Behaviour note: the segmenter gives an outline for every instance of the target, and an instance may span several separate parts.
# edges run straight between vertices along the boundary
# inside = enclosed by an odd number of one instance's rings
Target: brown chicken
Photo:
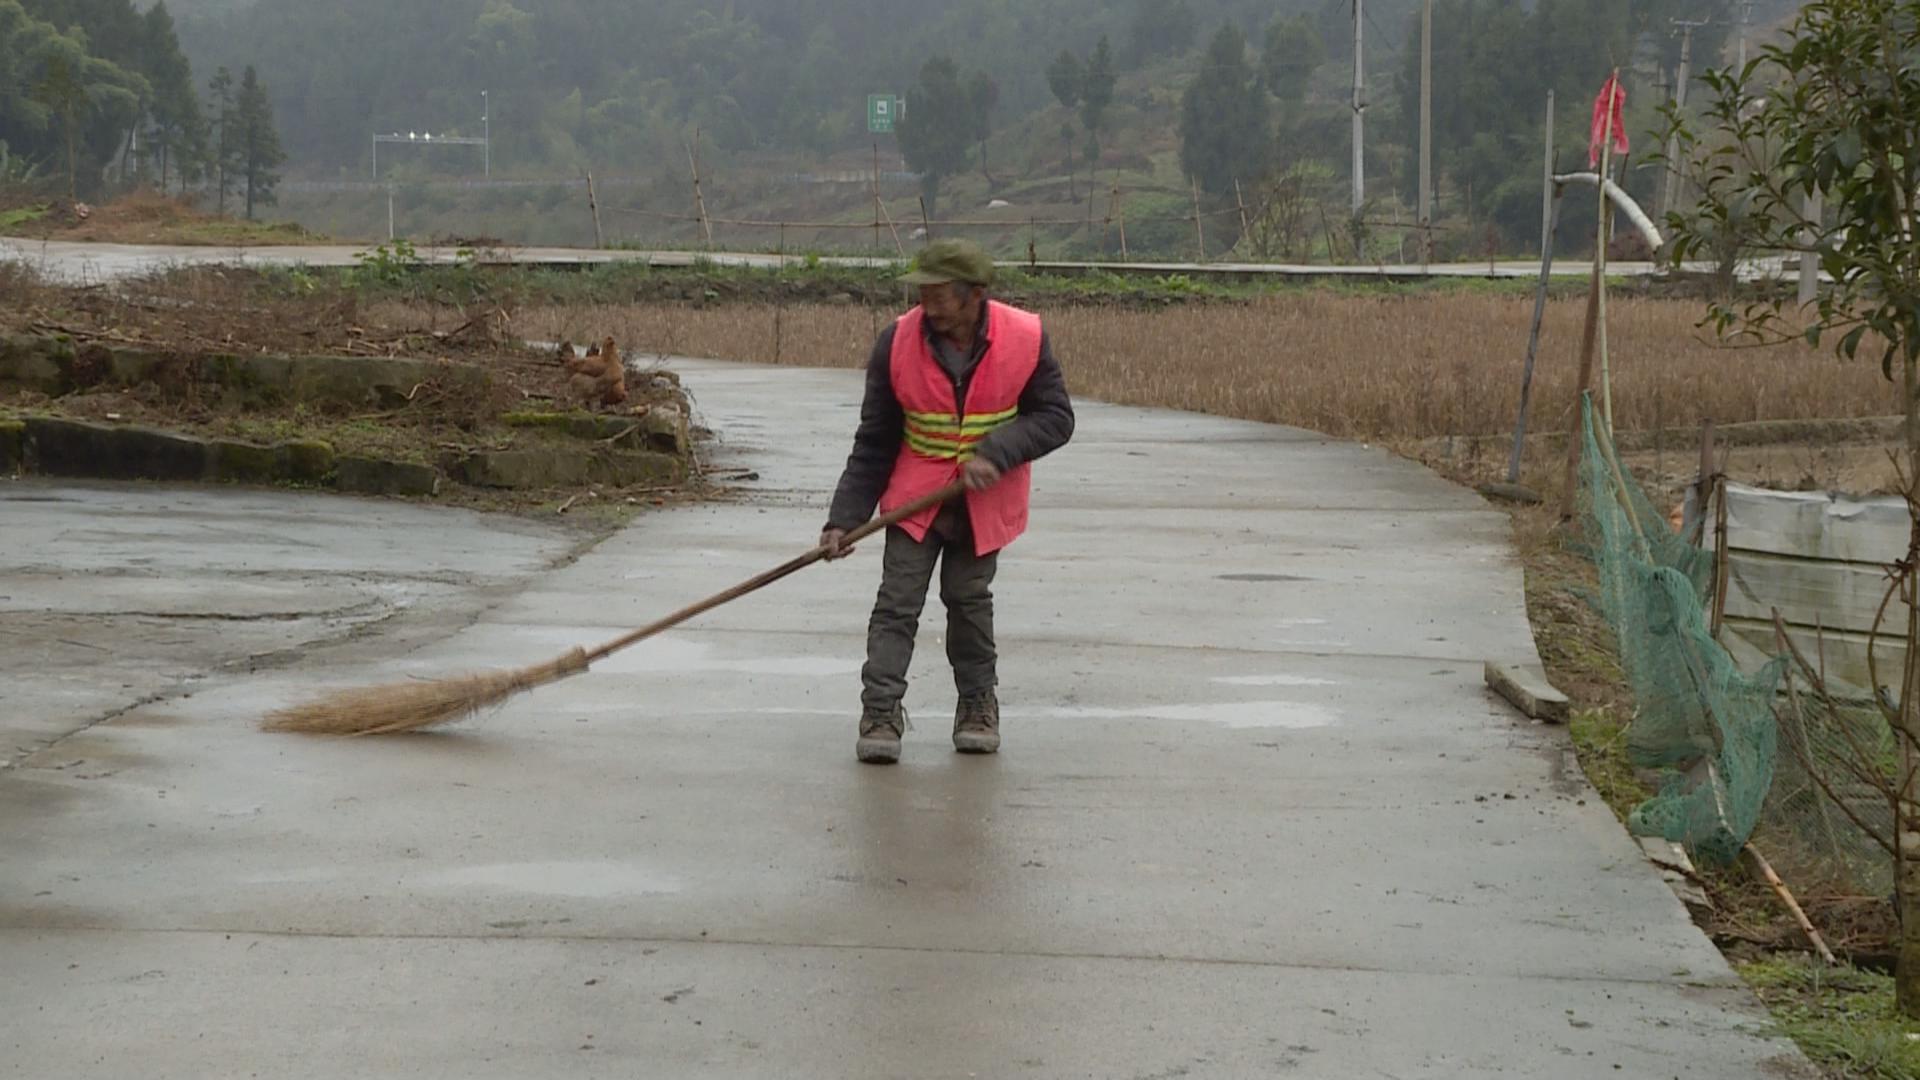
[[[574,356],[571,343],[562,343],[560,359],[570,374],[568,384],[572,395],[590,407],[619,405],[628,399],[624,368],[615,341],[609,336],[598,344],[590,346],[585,356]]]

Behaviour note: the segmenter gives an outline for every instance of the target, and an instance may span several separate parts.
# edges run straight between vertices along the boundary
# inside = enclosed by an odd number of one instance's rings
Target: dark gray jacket
[[[861,417],[847,465],[834,496],[827,527],[850,530],[870,520],[889,481],[905,432],[905,413],[891,386],[891,355],[896,326],[889,326],[878,338],[869,359]],[[1019,398],[1017,418],[980,441],[975,453],[1004,471],[1035,460],[1068,443],[1076,422],[1061,368],[1053,354],[1048,336],[1043,331],[1038,365]],[[964,401],[973,374],[988,346],[983,312],[982,332],[976,335],[972,353],[956,371],[937,348],[933,351],[954,378],[958,400]]]

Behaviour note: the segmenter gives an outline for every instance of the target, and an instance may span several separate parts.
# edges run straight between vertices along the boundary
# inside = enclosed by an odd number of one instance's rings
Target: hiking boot
[[[995,692],[990,690],[964,695],[960,698],[956,711],[953,739],[955,749],[962,753],[988,754],[997,752],[1000,746],[999,709]]]
[[[874,764],[894,764],[900,759],[902,736],[910,726],[904,707],[896,706],[890,711],[867,710],[862,714],[855,754],[860,762]]]

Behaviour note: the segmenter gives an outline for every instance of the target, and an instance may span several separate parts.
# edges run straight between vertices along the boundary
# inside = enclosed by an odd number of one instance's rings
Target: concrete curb
[[[1566,695],[1551,685],[1543,669],[1535,665],[1514,665],[1488,661],[1485,666],[1485,681],[1488,686],[1528,717],[1550,723],[1563,724],[1570,719],[1570,702]]]

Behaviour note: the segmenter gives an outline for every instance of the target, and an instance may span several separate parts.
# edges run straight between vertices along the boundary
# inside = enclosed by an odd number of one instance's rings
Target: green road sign
[[[904,118],[905,104],[903,100],[889,94],[870,94],[867,99],[867,115],[869,132],[877,134],[893,132],[897,123]]]

